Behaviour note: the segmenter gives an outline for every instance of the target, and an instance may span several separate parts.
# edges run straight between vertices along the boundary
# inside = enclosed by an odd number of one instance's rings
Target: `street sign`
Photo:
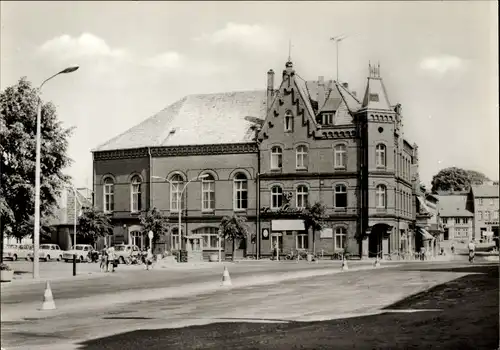
[[[148,235],[149,239],[153,239],[153,232],[151,231],[149,231]]]

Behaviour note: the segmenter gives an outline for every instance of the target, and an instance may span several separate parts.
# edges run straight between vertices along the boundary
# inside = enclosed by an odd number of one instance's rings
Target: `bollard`
[[[73,276],[76,276],[76,259],[77,255],[75,254],[73,254]]]

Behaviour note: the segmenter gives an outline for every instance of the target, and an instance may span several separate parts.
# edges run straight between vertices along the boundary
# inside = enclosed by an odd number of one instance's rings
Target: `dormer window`
[[[333,118],[334,114],[332,113],[323,113],[322,118],[322,125],[333,125]]]
[[[292,132],[293,130],[293,115],[291,111],[289,109],[285,114],[284,120],[285,126],[284,124],[285,132]]]
[[[373,102],[379,102],[379,95],[375,93],[370,93],[369,96],[369,100]]]

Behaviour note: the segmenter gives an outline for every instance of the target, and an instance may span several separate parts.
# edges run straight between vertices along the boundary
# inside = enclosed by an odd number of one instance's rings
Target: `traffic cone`
[[[52,310],[56,309],[55,303],[53,297],[49,282],[47,281],[43,299],[43,302],[41,310]]]
[[[341,271],[347,271],[349,269],[348,266],[347,262],[343,256],[341,268]]]
[[[376,267],[380,267],[380,263],[378,255],[377,254],[376,259],[373,266]]]
[[[224,270],[222,280],[222,286],[232,286],[231,278],[230,277],[227,267],[224,267]]]

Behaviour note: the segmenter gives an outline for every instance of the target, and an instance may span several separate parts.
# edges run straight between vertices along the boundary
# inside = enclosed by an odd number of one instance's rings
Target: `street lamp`
[[[188,181],[184,186],[182,190],[177,199],[178,217],[178,227],[179,237],[181,245],[181,250],[184,250],[185,248],[184,240],[182,239],[181,220],[181,199],[183,195],[185,189],[187,188],[188,184],[195,180],[202,179],[208,177],[208,174],[203,174],[205,175],[198,176]],[[154,178],[165,180],[169,182],[172,186],[172,182],[166,178],[157,176],[151,176]],[[172,240],[172,234],[171,237],[171,248],[173,247]]]
[[[38,90],[38,99],[37,118],[36,123],[37,127],[36,134],[36,159],[35,182],[35,207],[34,230],[34,245],[33,268],[33,278],[38,280],[40,276],[39,271],[39,252],[40,230],[40,178],[41,168],[40,164],[41,142],[41,120],[42,102],[40,96],[43,85],[50,80],[58,75],[70,73],[75,71],[80,67],[74,66],[65,69],[43,81]]]

